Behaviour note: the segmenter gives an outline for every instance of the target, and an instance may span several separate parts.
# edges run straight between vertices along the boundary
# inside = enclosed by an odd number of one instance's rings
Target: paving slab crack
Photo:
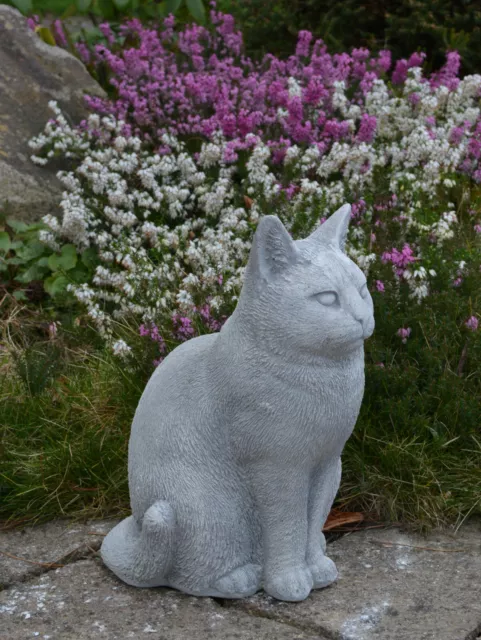
[[[225,608],[234,608],[249,615],[274,621],[286,625],[299,631],[317,635],[323,640],[343,640],[342,634],[335,632],[320,625],[301,622],[297,620],[293,620],[280,614],[248,606],[243,606],[239,607],[235,602],[227,599],[215,598],[216,602],[221,606]],[[472,640],[470,638],[465,640]]]
[[[10,557],[29,564],[37,564],[39,566],[10,583],[4,584],[0,584],[0,592],[11,588],[18,584],[29,582],[48,572],[64,567],[75,562],[97,556],[101,545],[101,541],[94,541],[82,544],[52,562],[47,562],[37,563],[33,561],[9,554],[5,554]]]

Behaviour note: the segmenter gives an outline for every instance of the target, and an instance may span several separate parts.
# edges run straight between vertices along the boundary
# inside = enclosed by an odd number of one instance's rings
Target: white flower
[[[120,356],[124,357],[130,354],[132,350],[131,349],[124,340],[118,340],[112,344],[112,350],[114,354]]]

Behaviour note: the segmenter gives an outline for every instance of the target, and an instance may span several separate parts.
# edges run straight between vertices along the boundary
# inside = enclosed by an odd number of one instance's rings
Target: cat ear
[[[269,281],[272,277],[288,268],[290,265],[294,264],[297,258],[297,250],[293,241],[281,221],[275,216],[269,215],[261,218],[255,234],[249,262],[250,268],[254,268],[262,279]]]
[[[329,245],[333,245],[337,248],[341,249],[341,251],[345,251],[345,246],[351,215],[351,205],[345,204],[333,214],[308,237],[308,240],[312,240],[316,242]]]

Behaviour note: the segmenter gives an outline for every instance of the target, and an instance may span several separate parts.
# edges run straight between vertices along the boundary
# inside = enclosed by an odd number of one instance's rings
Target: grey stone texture
[[[90,640],[94,638],[101,640],[152,638],[167,640],[224,640],[228,638],[242,640],[319,640],[323,635],[307,633],[290,625],[265,619],[221,606],[212,600],[185,596],[178,592],[161,589],[135,589],[122,583],[102,565],[101,560],[87,559],[47,573],[31,581],[17,585],[0,594],[0,640],[17,640],[30,638]]]
[[[329,554],[337,564],[339,575],[337,582],[320,592],[313,592],[307,600],[294,607],[279,602],[260,594],[233,604],[236,608],[276,620],[290,623],[314,633],[318,632],[339,640],[473,640],[481,635],[481,520],[463,527],[456,536],[435,532],[427,537],[404,533],[397,529],[381,530],[368,530],[348,535],[329,545]]]
[[[172,586],[191,595],[236,598],[250,596],[261,588],[278,600],[297,601],[307,598],[311,590],[324,588],[337,578],[335,563],[325,554],[325,542],[321,531],[338,490],[341,476],[341,452],[355,425],[364,392],[364,342],[374,331],[373,305],[362,270],[343,252],[352,208],[345,204],[304,240],[294,241],[277,216],[263,216],[256,229],[238,305],[219,333],[201,336],[182,344],[171,352],[152,375],[136,410],[129,443],[129,483],[132,514],[111,531],[102,543],[101,556],[108,567],[128,584],[139,587]]]
[[[426,537],[407,533],[397,528],[364,530],[347,535],[328,545],[329,553],[337,563],[340,575],[336,583],[324,590],[312,592],[308,599],[300,603],[280,602],[262,593],[243,600],[219,600],[193,597],[165,588],[136,589],[123,583],[105,567],[98,556],[99,536],[89,535],[93,531],[104,534],[117,521],[93,521],[84,525],[59,521],[21,531],[0,532],[0,549],[17,556],[45,562],[62,559],[69,564],[57,569],[39,568],[41,575],[32,574],[23,562],[10,559],[8,565],[0,553],[0,571],[5,585],[8,566],[8,587],[0,592],[0,640],[22,640],[35,637],[47,640],[101,640],[151,638],[167,640],[476,640],[481,634],[481,520],[474,520],[461,528],[458,534],[436,531]]]
[[[59,167],[38,167],[31,162],[28,141],[41,132],[52,114],[48,107],[49,100],[56,100],[71,122],[78,122],[88,114],[84,102],[84,94],[104,95],[103,91],[90,75],[80,61],[61,48],[48,45],[29,29],[24,18],[17,10],[5,5],[0,5],[0,208],[8,204],[7,212],[10,216],[30,221],[35,220],[48,213],[57,214],[61,191],[61,186],[55,175]]]
[[[45,572],[49,563],[65,564],[88,556],[99,549],[103,537],[112,527],[117,522],[113,520],[99,520],[83,523],[58,520],[39,526],[32,526],[0,532],[0,553],[0,571],[0,589],[31,578]],[[9,556],[25,558],[27,562],[20,561]]]

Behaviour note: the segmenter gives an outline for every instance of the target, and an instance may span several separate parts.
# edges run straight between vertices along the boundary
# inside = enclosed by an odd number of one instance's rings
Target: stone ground
[[[123,584],[104,567],[97,554],[103,536],[113,525],[114,521],[93,521],[86,524],[55,522],[39,527],[0,533],[0,626],[0,640],[17,640],[29,638],[91,640],[151,638],[161,640],[302,640],[474,640],[481,637],[481,523],[478,519],[463,526],[457,534],[435,532],[426,538],[404,532],[399,529],[369,529],[345,535],[329,545],[329,555],[336,561],[340,574],[337,583],[326,589],[315,592],[303,603],[281,603],[261,593],[242,602],[190,597],[168,589],[136,589]]]

